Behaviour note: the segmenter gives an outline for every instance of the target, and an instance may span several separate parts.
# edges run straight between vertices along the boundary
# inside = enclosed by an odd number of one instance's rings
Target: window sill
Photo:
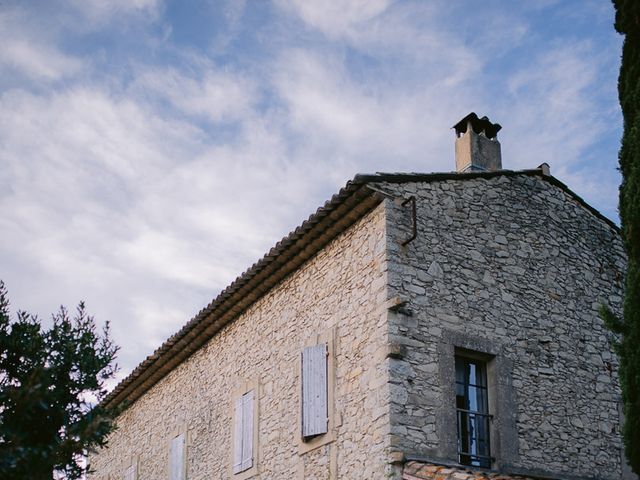
[[[304,441],[301,437],[299,440],[298,449],[298,455],[303,455],[311,451],[333,442],[336,440],[336,433],[333,429],[328,432],[324,434],[318,436],[308,441]]]
[[[257,465],[252,466],[254,467],[249,468],[249,469],[232,475],[231,479],[234,480],[246,480],[250,478],[258,475],[259,473],[257,466]]]

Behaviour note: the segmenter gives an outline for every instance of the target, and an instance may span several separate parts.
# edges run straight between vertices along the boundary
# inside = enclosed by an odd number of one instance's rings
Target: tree
[[[17,312],[15,321],[11,322],[7,292],[4,283],[0,280],[0,479],[52,480],[54,472],[64,473],[67,479],[78,479],[88,470],[82,459],[88,450],[106,445],[106,437],[114,428],[113,418],[116,412],[107,409],[99,403],[106,395],[105,381],[113,377],[117,370],[114,361],[118,348],[110,341],[108,323],[101,335],[97,330],[93,318],[87,315],[84,304],[80,303],[73,318],[63,306],[53,317],[50,329],[43,328],[38,318],[24,311]]]
[[[618,89],[624,124],[624,129],[619,156],[619,167],[622,174],[622,183],[620,189],[620,204],[619,208],[623,238],[628,259],[628,267],[625,283],[625,294],[622,320],[616,320],[610,312],[605,312],[605,319],[610,327],[622,335],[617,347],[620,360],[620,377],[625,416],[623,431],[626,455],[630,465],[635,473],[640,474],[640,2],[636,0],[612,0],[616,11],[615,28],[624,38],[621,66],[618,83]]]

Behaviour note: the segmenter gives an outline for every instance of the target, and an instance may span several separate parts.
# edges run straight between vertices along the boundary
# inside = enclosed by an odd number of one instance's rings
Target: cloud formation
[[[181,2],[140,1],[11,3],[0,11],[0,164],[0,211],[2,276],[9,288],[14,308],[30,309],[44,317],[61,303],[71,306],[82,298],[100,321],[111,319],[124,375],[357,172],[384,171],[449,171],[453,169],[453,135],[448,128],[472,109],[500,123],[505,168],[531,168],[548,161],[554,174],[610,217],[615,218],[618,177],[614,166],[621,127],[615,89],[620,41],[610,26],[613,10],[588,0],[568,9],[561,3],[550,2],[527,6],[487,1],[485,9],[470,16],[464,2],[360,1],[197,2],[189,7]]]

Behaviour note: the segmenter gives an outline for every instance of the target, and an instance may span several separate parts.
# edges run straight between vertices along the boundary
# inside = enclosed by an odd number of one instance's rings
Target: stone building
[[[627,479],[620,435],[620,392],[611,338],[597,314],[602,302],[620,311],[625,259],[618,228],[551,175],[546,164],[532,170],[503,171],[497,134],[500,126],[471,114],[456,125],[456,173],[358,175],[266,254],[124,379],[104,402],[112,406],[127,403],[107,448],[89,456],[96,480],[308,479],[397,479],[546,478]]]

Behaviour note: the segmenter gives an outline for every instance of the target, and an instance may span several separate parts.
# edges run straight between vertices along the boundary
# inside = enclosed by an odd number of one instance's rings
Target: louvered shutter
[[[253,463],[253,413],[254,391],[252,390],[243,395],[243,415],[242,420],[243,424],[242,433],[242,463],[241,470],[243,471],[252,467]]]
[[[170,480],[184,480],[183,471],[184,473],[184,434],[181,434],[172,439],[170,453]]]
[[[243,433],[243,403],[244,405],[243,397],[238,397],[235,402],[235,417],[234,434],[233,438],[234,442],[233,449],[233,474],[238,473],[242,471],[242,453]]]
[[[327,345],[325,343],[305,348],[302,353],[302,437],[308,437],[326,433],[328,430],[328,402],[327,395],[328,391],[327,378]]]

